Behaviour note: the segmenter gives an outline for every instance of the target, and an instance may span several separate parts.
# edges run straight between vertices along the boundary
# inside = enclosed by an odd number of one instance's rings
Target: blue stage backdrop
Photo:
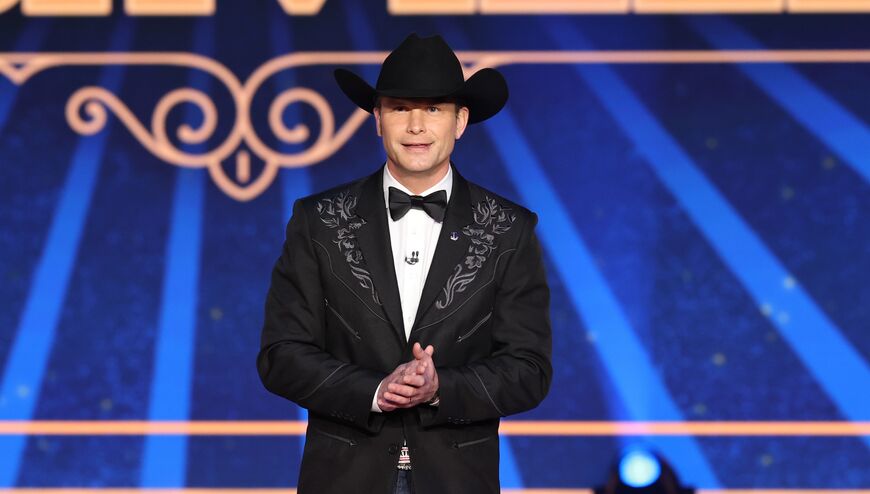
[[[265,293],[294,199],[375,171],[385,159],[371,119],[342,96],[332,78],[333,68],[347,66],[374,82],[383,55],[411,32],[444,35],[471,71],[490,65],[504,72],[512,94],[504,112],[464,134],[453,157],[464,176],[536,211],[551,289],[555,376],[549,396],[536,410],[503,421],[501,469],[505,489],[557,488],[576,493],[603,483],[620,451],[635,446],[659,451],[686,483],[701,489],[870,489],[870,97],[870,17],[858,14],[647,14],[640,11],[654,2],[621,2],[624,12],[599,15],[531,12],[542,2],[505,16],[483,7],[512,2],[422,2],[418,16],[404,13],[414,1],[177,1],[199,15],[159,16],[159,1],[71,2],[90,16],[75,16],[46,0],[0,1],[0,443],[0,488],[65,487],[289,488],[296,484],[306,412],[264,391],[255,370]],[[437,5],[471,9],[467,14],[435,15]]]

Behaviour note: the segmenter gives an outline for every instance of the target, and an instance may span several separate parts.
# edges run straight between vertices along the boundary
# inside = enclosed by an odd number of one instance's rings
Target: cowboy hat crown
[[[502,75],[494,69],[486,68],[479,70],[465,81],[461,63],[442,37],[437,35],[422,39],[415,33],[408,36],[383,62],[377,82],[374,88],[353,72],[345,69],[337,69],[333,74],[342,91],[360,108],[372,113],[376,97],[383,96],[402,98],[456,98],[469,108],[469,123],[477,123],[495,115],[504,105],[508,97],[507,85]]]

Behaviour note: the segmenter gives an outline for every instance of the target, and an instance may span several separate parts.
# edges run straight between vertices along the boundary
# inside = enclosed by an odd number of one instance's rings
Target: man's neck
[[[388,160],[387,165],[390,174],[401,184],[417,196],[442,180],[447,174],[450,165],[448,161],[426,172],[420,173],[405,173],[398,167]]]

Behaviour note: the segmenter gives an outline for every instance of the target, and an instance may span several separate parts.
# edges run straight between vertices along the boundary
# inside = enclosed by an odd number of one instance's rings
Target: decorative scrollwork
[[[183,103],[195,104],[205,116],[202,123],[197,129],[185,124],[180,125],[177,131],[177,138],[185,144],[198,144],[206,141],[214,132],[217,122],[217,109],[209,96],[199,90],[187,88],[177,89],[167,94],[158,102],[153,115],[150,131],[142,124],[125,104],[113,93],[103,88],[89,86],[76,91],[67,102],[66,111],[67,121],[73,130],[83,135],[91,135],[101,131],[107,121],[107,110],[112,112],[123,124],[151,153],[165,161],[181,166],[194,167],[206,166],[213,157],[209,153],[201,155],[187,153],[177,148],[170,140],[166,130],[167,116],[173,107]]]
[[[300,122],[291,128],[284,124],[283,114],[291,104],[304,104],[313,108],[319,120],[319,132],[308,146],[295,153],[281,152],[265,144],[256,133],[251,122],[250,105],[255,94],[266,80],[277,72],[304,65],[347,63],[339,58],[314,54],[291,54],[276,58],[263,65],[243,84],[222,64],[206,57],[190,53],[131,53],[69,54],[55,53],[33,54],[18,53],[0,54],[0,72],[19,86],[38,73],[53,67],[80,65],[171,65],[205,71],[223,83],[235,103],[236,117],[230,132],[215,148],[200,152],[181,149],[171,140],[167,122],[169,113],[181,104],[192,104],[203,114],[203,121],[195,127],[188,124],[180,124],[173,137],[182,144],[203,144],[213,137],[218,123],[218,107],[208,94],[193,88],[177,88],[162,96],[157,102],[149,126],[145,125],[116,94],[102,87],[89,86],[78,89],[68,99],[65,111],[67,122],[74,131],[82,135],[94,135],[107,125],[109,113],[113,114],[148,151],[165,162],[188,168],[207,168],[212,179],[227,195],[241,201],[251,200],[261,194],[274,180],[280,167],[297,167],[310,165],[326,159],[340,149],[369,116],[364,110],[356,110],[337,129],[334,113],[328,101],[319,93],[311,88],[295,87],[280,92],[269,105],[268,124],[280,143],[301,144],[309,141],[312,133],[309,127]],[[250,154],[241,148],[242,142],[264,161],[264,168],[254,180],[250,178]],[[387,54],[374,52],[349,63],[378,63]],[[229,177],[221,164],[234,156],[236,168],[235,180]]]
[[[485,196],[483,200],[473,207],[474,223],[463,227],[462,232],[471,239],[465,259],[454,267],[453,273],[448,279],[442,291],[443,299],[439,298],[435,304],[438,309],[443,309],[449,306],[452,302],[456,293],[461,292],[473,281],[496,247],[495,241],[496,237],[508,232],[516,219],[516,215],[489,196]]]
[[[357,202],[357,197],[345,190],[332,197],[321,199],[316,206],[322,222],[329,228],[336,230],[334,243],[347,262],[353,276],[359,280],[360,286],[370,291],[374,304],[382,305],[358,243],[356,232],[366,224],[365,220],[355,214]]]

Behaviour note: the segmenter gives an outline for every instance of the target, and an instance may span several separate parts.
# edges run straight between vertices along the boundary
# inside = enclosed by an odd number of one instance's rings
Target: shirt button
[[[396,445],[394,444],[392,445],[390,445],[388,449],[388,453],[389,455],[393,455],[397,453],[398,449]]]

